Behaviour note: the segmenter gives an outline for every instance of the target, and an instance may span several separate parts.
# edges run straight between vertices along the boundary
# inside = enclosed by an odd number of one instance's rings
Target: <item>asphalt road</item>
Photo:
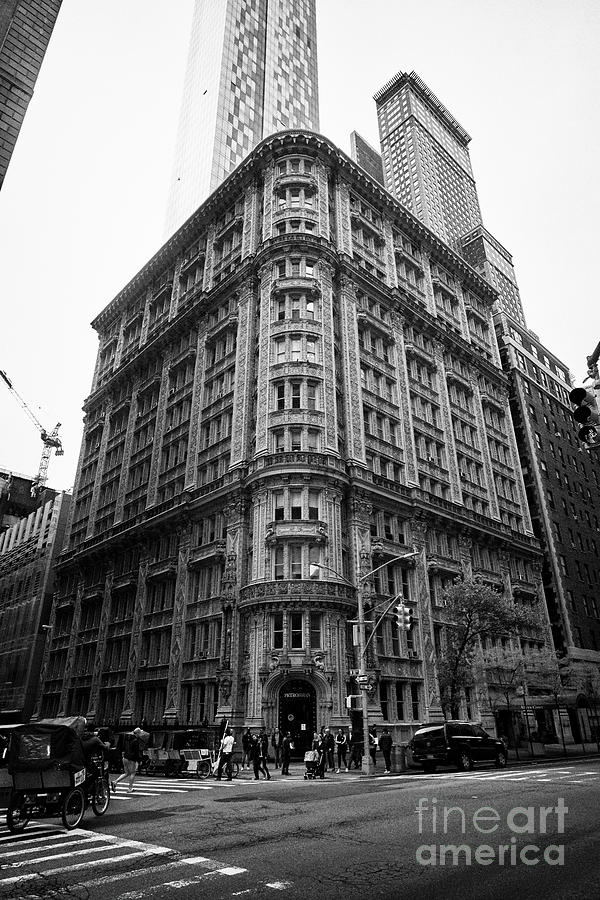
[[[21,836],[10,836],[5,826],[0,826],[0,898],[74,897],[95,900],[190,900],[194,898],[260,898],[281,895],[291,898],[385,898],[389,900],[476,898],[480,900],[506,900],[513,897],[598,900],[600,896],[600,759],[592,759],[562,763],[516,766],[500,771],[482,766],[471,773],[441,772],[431,775],[380,776],[367,780],[353,773],[328,776],[325,780],[304,781],[300,765],[287,780],[276,773],[271,781],[258,783],[243,776],[231,783],[189,779],[139,778],[131,796],[119,790],[104,818],[95,818],[88,810],[80,828],[68,833],[56,819],[32,823]]]

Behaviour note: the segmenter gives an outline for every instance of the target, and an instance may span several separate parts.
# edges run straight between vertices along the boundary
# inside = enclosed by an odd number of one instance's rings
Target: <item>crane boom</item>
[[[58,433],[61,423],[57,423],[54,428],[50,433],[44,428],[27,404],[14,387],[10,379],[4,371],[0,369],[0,376],[4,381],[10,391],[15,397],[19,404],[40,432],[40,436],[44,446],[37,475],[32,484],[31,493],[34,497],[40,492],[47,480],[47,474],[51,452],[54,448],[55,455],[63,455],[64,451]]]

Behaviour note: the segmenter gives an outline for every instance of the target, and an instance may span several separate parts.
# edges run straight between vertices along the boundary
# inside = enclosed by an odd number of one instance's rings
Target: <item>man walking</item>
[[[325,727],[323,738],[326,755],[326,768],[334,772],[335,768],[334,757],[335,741],[329,727]]]
[[[243,755],[242,760],[242,772],[246,769],[250,770],[250,766],[252,742],[252,736],[249,728],[242,734],[242,751]]]
[[[374,770],[376,767],[376,753],[378,748],[378,744],[376,728],[375,726],[371,726],[369,730],[368,739],[368,743],[369,751],[372,761]]]
[[[291,751],[291,736],[290,732],[287,732],[282,739],[281,748],[281,775],[289,775],[289,766]]]
[[[271,740],[271,745],[273,749],[274,760],[276,769],[279,768],[280,763],[281,749],[281,744],[282,736],[280,731],[276,728],[274,728],[272,733]]]
[[[232,732],[230,728],[226,728],[221,743],[219,754],[219,762],[217,772],[217,780],[222,780],[222,773],[223,767],[226,767],[227,777],[228,782],[232,780],[232,758],[233,748],[235,741]]]
[[[385,769],[384,774],[391,774],[391,761],[392,739],[386,726],[384,727],[383,732],[379,740],[379,748],[383,754],[385,765]]]
[[[343,765],[345,771],[348,772],[348,768],[346,756],[347,750],[347,738],[342,728],[339,728],[335,738],[335,742],[337,750],[337,768],[336,772],[339,773]]]

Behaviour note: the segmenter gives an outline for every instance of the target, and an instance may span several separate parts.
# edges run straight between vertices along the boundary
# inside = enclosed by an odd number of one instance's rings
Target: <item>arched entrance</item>
[[[309,682],[301,679],[286,681],[279,691],[279,727],[282,732],[290,732],[294,748],[291,756],[302,758],[306,750],[310,749],[313,735],[316,730],[317,718],[316,690]]]

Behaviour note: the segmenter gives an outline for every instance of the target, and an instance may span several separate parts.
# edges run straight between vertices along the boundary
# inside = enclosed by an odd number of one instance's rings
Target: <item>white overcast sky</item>
[[[90,388],[98,344],[89,322],[161,245],[193,0],[64,0],[0,197],[0,366],[48,429],[60,420],[65,456],[51,459],[49,484],[61,490],[74,483],[82,429],[82,404]],[[486,227],[512,252],[529,326],[580,380],[586,375],[585,359],[600,339],[598,276],[600,65],[600,2],[590,0],[317,0],[321,132],[347,152],[353,128],[378,147],[374,93],[398,71],[416,71],[471,135],[471,156]],[[34,427],[0,382],[0,467],[33,476],[43,448]]]

